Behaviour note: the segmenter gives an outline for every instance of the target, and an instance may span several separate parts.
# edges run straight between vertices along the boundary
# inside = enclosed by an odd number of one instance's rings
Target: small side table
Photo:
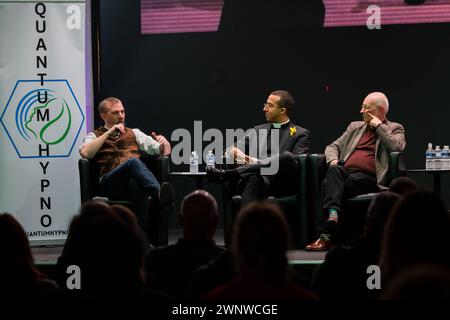
[[[406,171],[409,173],[421,173],[432,174],[433,176],[434,192],[440,199],[441,197],[441,175],[450,172],[450,170],[435,170],[417,169],[411,169]]]
[[[197,189],[202,189],[204,188],[203,184],[203,180],[206,176],[206,172],[199,172],[195,173],[187,172],[170,172],[171,177],[172,176],[191,177],[195,179],[196,181],[196,185]]]

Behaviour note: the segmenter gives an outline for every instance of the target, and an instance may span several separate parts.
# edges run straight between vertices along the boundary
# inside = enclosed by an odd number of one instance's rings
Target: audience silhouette
[[[419,265],[407,269],[403,272],[394,277],[392,281],[384,291],[380,299],[383,300],[417,300],[421,301],[428,300],[450,300],[450,269],[432,265]]]
[[[382,283],[388,285],[393,277],[402,272],[406,268],[421,264],[431,264],[446,267],[450,267],[450,256],[448,253],[448,246],[450,242],[450,215],[441,200],[434,194],[421,190],[407,193],[399,202],[392,212],[387,222],[382,240],[382,246],[380,258],[380,265],[383,277]]]
[[[238,276],[228,283],[215,289],[204,297],[209,300],[261,300],[265,301],[290,300],[312,300],[317,299],[314,295],[294,284],[288,277],[293,274],[288,264],[287,253],[290,246],[290,237],[289,228],[283,213],[278,205],[268,202],[255,202],[245,207],[239,212],[236,220],[232,243],[233,256],[238,272]]]
[[[144,286],[143,258],[144,254],[142,244],[136,229],[134,220],[128,220],[116,213],[118,208],[113,209],[103,202],[92,201],[84,204],[81,209],[80,214],[74,217],[70,226],[69,235],[57,264],[57,279],[59,284],[64,290],[61,297],[92,298],[134,298],[147,300],[156,307],[155,311],[164,311],[172,299],[162,294],[146,290]],[[71,290],[65,285],[68,277],[67,268],[71,264],[79,267],[81,271],[81,288]]]
[[[0,213],[0,254],[2,261],[0,264],[0,298],[16,299],[20,298],[22,299],[40,297],[56,289],[56,283],[50,280],[41,272],[35,267],[28,240],[25,231],[16,219],[11,215],[7,213]]]
[[[122,205],[116,204],[110,206],[119,217],[126,224],[131,228],[133,232],[137,234],[140,240],[142,247],[143,253],[146,254],[152,247],[149,242],[146,234],[144,230],[140,226],[135,215],[130,209]]]
[[[214,236],[218,221],[218,208],[216,200],[207,192],[202,190],[198,190],[186,196],[182,202],[180,212],[178,216],[179,222],[183,229],[183,237],[174,244],[152,250],[145,256],[145,266],[148,276],[148,287],[155,288],[161,290],[170,294],[177,300],[181,301],[187,299],[186,292],[192,276],[195,270],[199,267],[206,264],[212,259],[225,250],[214,242]]]
[[[184,197],[178,218],[183,230],[183,236],[175,244],[150,250],[150,246],[133,213],[126,207],[95,201],[85,203],[70,224],[69,235],[57,263],[55,277],[59,287],[35,267],[25,231],[12,215],[5,213],[0,214],[0,253],[3,260],[0,266],[0,297],[17,298],[55,297],[60,298],[135,298],[148,301],[153,308],[152,312],[166,312],[173,302],[208,300],[247,301],[316,300],[315,294],[299,287],[293,279],[294,272],[289,265],[287,255],[291,239],[285,216],[278,205],[267,201],[253,203],[243,208],[236,218],[230,252],[213,241],[218,221],[218,208],[216,200],[206,191],[198,190]],[[358,240],[332,248],[314,274],[312,287],[320,299],[336,299],[431,300],[448,299],[450,295],[450,256],[447,252],[450,241],[450,215],[441,200],[431,193],[419,189],[414,180],[404,177],[393,180],[389,190],[377,194],[369,207],[363,235]],[[368,290],[367,285],[367,267],[380,265],[382,290]],[[79,266],[81,288],[69,289],[68,284],[68,266]]]
[[[396,205],[400,198],[400,196],[392,192],[386,191],[377,194],[369,207],[364,232],[360,238],[350,243],[337,246],[331,249],[327,254],[323,263],[317,268],[313,278],[313,288],[321,299],[369,299],[376,298],[379,292],[368,289],[366,285],[367,273],[368,266],[378,264],[381,244],[381,237],[384,227],[392,209]]]
[[[398,177],[393,180],[389,186],[389,190],[400,195],[403,195],[411,191],[415,191],[419,189],[419,187],[416,182],[416,181],[411,178],[407,177]]]

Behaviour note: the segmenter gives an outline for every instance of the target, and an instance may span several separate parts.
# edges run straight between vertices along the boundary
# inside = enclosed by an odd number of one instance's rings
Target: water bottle
[[[441,166],[442,170],[450,170],[450,149],[448,145],[445,145],[443,150],[442,151],[442,164]]]
[[[435,156],[434,169],[437,170],[441,170],[442,166],[442,149],[441,151],[440,146],[437,145],[435,148]]]
[[[428,144],[428,148],[426,151],[426,164],[425,166],[426,170],[433,170],[434,168],[435,153],[434,151],[431,143]]]
[[[191,152],[190,161],[190,172],[193,173],[198,173],[198,156],[195,150]]]
[[[206,167],[215,168],[215,157],[214,153],[210,150],[209,152],[208,150],[208,153],[206,157]]]

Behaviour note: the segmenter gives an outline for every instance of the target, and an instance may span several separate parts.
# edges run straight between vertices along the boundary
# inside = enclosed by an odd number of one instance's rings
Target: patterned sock
[[[334,221],[332,222],[338,223],[338,214],[337,210],[333,209],[329,209],[329,214],[328,221]]]

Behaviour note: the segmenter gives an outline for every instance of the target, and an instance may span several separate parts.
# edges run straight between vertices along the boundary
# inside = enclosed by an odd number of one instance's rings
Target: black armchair
[[[129,207],[130,205],[130,201],[126,199],[120,200],[111,200],[105,197],[100,196],[99,189],[99,174],[98,167],[93,160],[91,160],[80,158],[78,162],[81,197],[81,203],[94,199],[102,200],[110,204],[120,204]],[[168,243],[168,218],[161,213],[155,201],[149,196],[149,202],[150,213],[148,221],[149,239],[150,242],[155,245],[164,245]],[[154,174],[160,183],[168,182],[169,174],[169,157],[165,156],[158,157],[145,155],[140,158],[140,159]]]
[[[310,154],[307,167],[308,175],[308,215],[306,219],[309,221],[308,228],[308,236],[309,242],[313,241],[317,236],[317,228],[324,222],[323,219],[321,204],[321,184],[326,175],[327,167],[326,159],[324,154]],[[347,241],[355,238],[362,234],[365,223],[367,210],[376,193],[369,193],[356,196],[345,200],[342,206],[342,213],[340,216],[340,224],[342,241]],[[406,175],[406,169],[405,158],[403,152],[391,152],[389,156],[389,168],[386,178],[386,185],[389,185],[394,178]],[[351,219],[346,219],[346,212],[352,212]]]
[[[291,231],[293,246],[301,248],[307,243],[307,230],[308,222],[306,219],[306,200],[307,194],[306,181],[307,155],[296,156],[298,165],[299,182],[297,193],[288,196],[280,197],[269,197],[268,199],[277,203],[281,206],[286,215]],[[229,185],[226,181],[223,185],[223,205],[224,223],[225,243],[230,245],[230,237],[233,223],[241,205],[241,196],[232,194],[233,187]]]

